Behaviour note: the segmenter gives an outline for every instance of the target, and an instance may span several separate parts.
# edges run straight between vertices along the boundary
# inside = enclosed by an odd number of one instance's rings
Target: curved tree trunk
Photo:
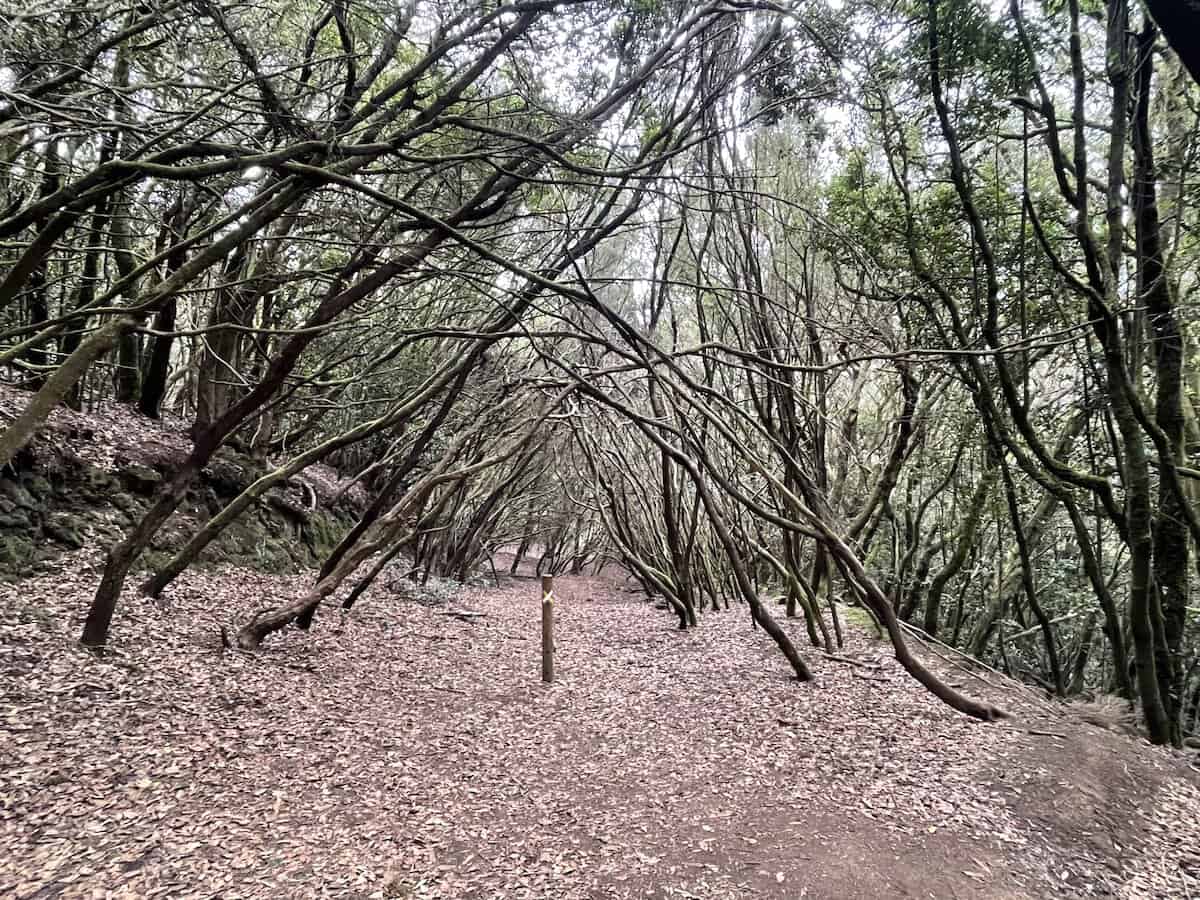
[[[0,466],[10,463],[18,451],[31,440],[36,430],[57,406],[62,403],[94,362],[113,348],[123,334],[137,326],[137,320],[129,316],[117,316],[96,330],[80,343],[73,353],[55,369],[30,400],[22,412],[0,434]]]
[[[832,555],[839,566],[849,572],[855,582],[862,587],[865,601],[883,625],[893,646],[896,658],[905,670],[939,699],[956,710],[985,722],[1009,717],[1007,713],[993,705],[973,700],[955,690],[931,672],[913,656],[907,645],[901,626],[887,598],[865,571],[857,558],[842,541],[828,533],[825,539]]]

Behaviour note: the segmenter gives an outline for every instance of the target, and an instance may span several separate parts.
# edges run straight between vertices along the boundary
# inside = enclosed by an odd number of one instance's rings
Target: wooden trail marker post
[[[546,575],[541,577],[542,589],[541,616],[541,661],[542,681],[548,683],[553,682],[554,672],[554,664],[553,660],[554,646],[553,576]]]

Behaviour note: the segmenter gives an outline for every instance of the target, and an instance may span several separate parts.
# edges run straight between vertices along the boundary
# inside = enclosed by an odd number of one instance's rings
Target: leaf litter
[[[684,633],[616,578],[558,579],[556,683],[539,683],[539,588],[528,577],[464,586],[383,578],[348,615],[331,602],[309,633],[289,629],[255,655],[222,650],[219,630],[303,590],[305,579],[229,568],[184,573],[157,604],[127,590],[114,625],[111,652],[97,659],[73,643],[100,569],[95,555],[79,552],[0,596],[0,895],[15,897],[411,897],[612,898],[1185,896],[1200,893],[1200,791],[1184,757],[1084,724],[1022,691],[966,681],[1018,715],[1015,725],[980,724],[946,709],[905,676],[880,643],[854,632],[843,654],[864,664],[871,676],[811,653],[819,681],[804,686],[788,678],[784,662],[740,610],[707,615],[700,628]],[[799,646],[803,628],[784,621]],[[446,607],[480,616],[445,616]]]

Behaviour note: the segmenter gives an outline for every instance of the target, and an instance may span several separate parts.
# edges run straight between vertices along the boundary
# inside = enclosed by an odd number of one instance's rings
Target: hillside
[[[55,562],[63,552],[89,546],[108,546],[144,514],[156,489],[176,471],[190,449],[184,422],[169,416],[160,421],[148,419],[123,404],[105,403],[84,415],[60,406],[11,464],[0,469],[0,580],[17,581]],[[317,465],[271,489],[199,556],[199,565],[228,562],[267,571],[299,571],[318,563],[355,519],[365,502],[361,487],[340,484],[338,473],[324,465]],[[201,525],[270,468],[266,462],[226,446],[214,457],[172,521],[158,533],[142,562],[148,569],[167,561]],[[0,420],[12,420],[29,398],[28,393],[0,384]]]

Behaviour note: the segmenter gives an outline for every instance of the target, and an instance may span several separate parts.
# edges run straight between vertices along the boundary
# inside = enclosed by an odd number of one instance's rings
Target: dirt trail
[[[894,898],[1178,897],[1200,892],[1195,848],[1200,846],[1200,794],[1183,759],[1054,714],[1033,698],[949,676],[1020,715],[1013,725],[985,725],[952,713],[905,676],[881,646],[858,634],[847,651],[867,666],[811,658],[819,681],[805,686],[787,678],[786,663],[740,611],[707,616],[700,629],[679,634],[667,615],[605,579],[559,579],[557,683],[538,683],[538,591],[530,578],[459,591],[451,606],[486,613],[472,624],[404,598],[406,583],[375,589],[349,617],[328,608],[311,634],[288,633],[257,656],[218,652],[217,627],[299,588],[300,581],[241,571],[187,574],[170,592],[165,612],[132,595],[122,602],[111,657],[96,661],[71,644],[95,573],[78,558],[0,598],[0,897],[163,897]]]

